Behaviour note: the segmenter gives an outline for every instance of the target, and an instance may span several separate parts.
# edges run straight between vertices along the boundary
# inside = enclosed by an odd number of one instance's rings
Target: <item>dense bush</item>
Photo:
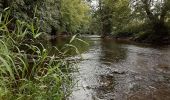
[[[65,51],[61,52],[60,50],[56,48],[58,52],[58,54],[53,54],[53,56],[49,56],[49,51],[41,43],[37,42],[37,40],[41,34],[39,31],[39,28],[34,27],[34,22],[30,22],[28,23],[24,21],[20,20],[16,20],[12,23],[16,26],[13,30],[9,30],[8,26],[9,26],[12,19],[9,18],[10,11],[5,11],[3,15],[3,17],[1,17],[0,30],[1,35],[0,42],[0,95],[0,99],[3,100],[24,100],[22,99],[31,100],[61,100],[67,97],[70,93],[70,87],[72,86],[71,75],[68,71],[73,68],[74,64],[75,63],[69,63],[68,61],[64,59],[64,54],[70,49],[66,46],[73,46],[69,44],[65,45]],[[71,39],[70,43],[74,41],[75,37]],[[23,49],[22,46],[26,46],[28,48]]]

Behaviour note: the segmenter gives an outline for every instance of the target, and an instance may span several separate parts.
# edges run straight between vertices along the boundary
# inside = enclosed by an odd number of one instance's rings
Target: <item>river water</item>
[[[107,39],[102,39],[93,37],[89,40],[92,42],[89,49],[86,52],[82,53],[83,60],[78,63],[79,67],[78,72],[73,73],[74,77],[74,81],[78,83],[72,88],[73,92],[69,98],[69,100],[170,100],[170,46],[160,46],[158,47],[146,45],[133,44],[129,43],[117,42],[113,40]]]

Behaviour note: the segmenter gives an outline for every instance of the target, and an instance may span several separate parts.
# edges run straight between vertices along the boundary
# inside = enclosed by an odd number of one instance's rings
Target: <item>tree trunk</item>
[[[0,0],[0,14],[2,14],[3,10],[3,0]]]
[[[99,33],[103,36],[104,36],[103,31],[103,17],[102,19],[103,15],[102,12],[103,14],[102,9],[102,0],[100,0],[98,1],[99,5],[99,11],[100,15],[99,13],[100,17],[100,32],[102,33]]]
[[[142,1],[144,5],[144,8],[148,17],[148,18],[150,21],[152,25],[155,35],[162,35],[163,36],[168,34],[168,30],[165,24],[165,17],[167,13],[167,10],[165,4],[163,7],[160,15],[160,19],[155,16],[154,15],[151,11],[149,5],[151,4],[148,4],[148,0],[144,0]]]

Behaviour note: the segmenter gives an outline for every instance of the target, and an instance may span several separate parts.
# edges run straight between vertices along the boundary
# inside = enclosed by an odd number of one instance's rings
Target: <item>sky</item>
[[[92,5],[96,10],[98,5],[98,0],[92,0],[91,6]]]

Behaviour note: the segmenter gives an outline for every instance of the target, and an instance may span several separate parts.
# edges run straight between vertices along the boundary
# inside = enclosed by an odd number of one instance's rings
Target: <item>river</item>
[[[109,39],[102,39],[93,37],[89,40],[92,42],[89,49],[82,53],[83,60],[78,63],[79,67],[78,72],[73,73],[74,77],[74,81],[78,83],[74,87],[71,96],[67,99],[72,100],[170,100],[170,46],[157,46],[159,47],[147,45],[136,44],[121,42],[117,42],[113,40]]]

